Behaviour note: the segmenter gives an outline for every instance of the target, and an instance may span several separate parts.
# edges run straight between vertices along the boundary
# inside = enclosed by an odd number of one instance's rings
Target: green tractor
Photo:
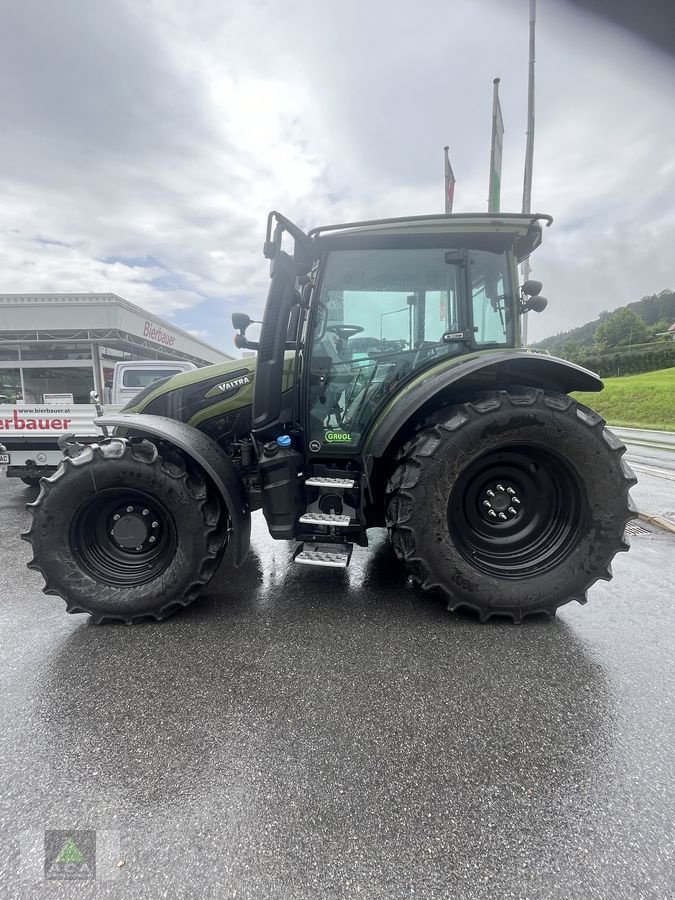
[[[46,593],[64,597],[69,612],[89,612],[95,621],[161,619],[194,600],[213,576],[227,548],[231,565],[242,566],[249,548],[251,511],[261,508],[273,539],[296,542],[295,564],[341,568],[348,566],[353,545],[368,546],[368,529],[387,527],[395,551],[417,584],[445,593],[450,609],[470,607],[483,621],[496,614],[517,622],[530,613],[549,614],[572,599],[585,603],[587,589],[599,579],[610,580],[613,555],[628,548],[623,531],[635,514],[628,493],[636,478],[621,459],[625,449],[597,414],[568,396],[572,391],[600,391],[603,383],[590,370],[521,347],[521,314],[546,307],[539,282],[529,281],[519,288],[517,266],[541,243],[543,214],[432,215],[332,225],[305,232],[275,211],[268,218],[264,255],[271,261],[271,282],[258,342],[247,339],[248,315],[234,314],[237,347],[256,349],[258,355],[173,376],[147,387],[120,413],[98,419],[107,437],[89,446],[68,438],[63,462],[53,477],[43,478],[27,535],[35,556],[29,565],[44,575]]]

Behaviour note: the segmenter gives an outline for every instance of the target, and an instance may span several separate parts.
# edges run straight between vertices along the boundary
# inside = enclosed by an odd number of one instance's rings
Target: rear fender
[[[526,351],[502,351],[479,355],[441,366],[421,374],[390,401],[377,418],[364,443],[363,456],[369,472],[375,458],[382,457],[392,445],[398,435],[411,421],[425,413],[425,407],[450,405],[472,393],[507,389],[511,386],[520,385],[563,393],[574,391],[598,392],[602,390],[604,384],[596,374],[580,366],[555,357]]]
[[[120,413],[99,417],[95,421],[98,426],[120,427],[145,436],[160,438],[176,447],[188,456],[207,473],[214,483],[226,506],[232,522],[235,567],[242,565],[248,553],[251,527],[250,514],[243,487],[232,462],[213,440],[199,430],[180,421],[155,415],[127,414]]]

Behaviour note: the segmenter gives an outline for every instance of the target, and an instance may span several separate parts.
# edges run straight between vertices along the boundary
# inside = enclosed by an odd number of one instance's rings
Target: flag
[[[500,212],[500,198],[502,163],[502,154],[504,127],[498,92],[500,78],[495,78],[493,82],[494,87],[493,100],[492,129],[489,187],[488,212]]]
[[[445,214],[451,214],[453,205],[454,197],[455,177],[449,159],[449,146],[444,146],[445,162]]]

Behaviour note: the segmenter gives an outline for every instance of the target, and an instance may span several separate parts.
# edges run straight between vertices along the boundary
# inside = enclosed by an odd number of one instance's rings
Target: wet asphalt
[[[673,584],[675,536],[653,530],[633,536],[633,549],[615,560],[615,580],[592,588],[588,605],[566,607],[554,621],[531,620],[518,627],[445,612],[443,601],[407,586],[403,572],[381,534],[368,551],[357,550],[346,573],[291,566],[289,548],[270,541],[256,515],[253,551],[241,571],[223,565],[204,600],[162,624],[94,627],[84,615],[66,616],[60,598],[42,596],[40,577],[24,568],[29,549],[17,536],[27,517],[22,504],[35,493],[3,478],[0,482],[0,559],[3,588],[0,609],[0,897],[389,898],[664,898],[673,896]],[[44,829],[98,829],[97,884],[41,880]]]

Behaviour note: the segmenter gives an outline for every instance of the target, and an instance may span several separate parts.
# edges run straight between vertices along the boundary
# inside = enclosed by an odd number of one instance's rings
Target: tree
[[[649,331],[643,320],[630,309],[623,307],[613,312],[602,321],[595,331],[594,340],[601,349],[610,349],[621,346],[630,346],[648,341],[650,337]]]
[[[561,346],[560,354],[562,358],[574,363],[578,363],[581,355],[581,348],[577,341],[572,340],[568,340]]]

